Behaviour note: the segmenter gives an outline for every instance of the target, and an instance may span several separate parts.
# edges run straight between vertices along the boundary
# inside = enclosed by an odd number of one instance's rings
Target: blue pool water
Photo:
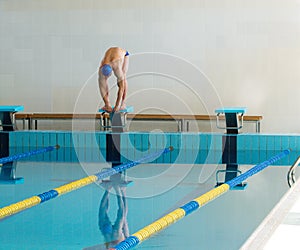
[[[160,233],[141,243],[136,249],[228,249],[232,250],[237,249],[241,246],[288,189],[286,178],[288,167],[284,166],[271,166],[247,180],[248,186],[244,191],[230,191]],[[105,241],[115,239],[108,230],[105,237],[99,226],[103,213],[103,209],[99,209],[106,190],[99,183],[95,183],[63,195],[0,221],[1,240],[0,249],[105,249]],[[123,199],[126,205],[126,219],[123,224],[128,226],[129,232],[131,234],[189,201],[214,188],[216,181],[216,171],[224,168],[224,164],[216,164],[152,163],[139,165],[126,172],[127,180],[133,181],[132,185],[120,188],[127,194]],[[24,177],[24,183],[15,185],[0,185],[0,207],[8,205],[55,188],[72,181],[100,171],[109,165],[105,163],[56,161],[43,160],[33,158],[29,160],[16,162],[16,176]],[[117,219],[119,206],[117,197],[114,190],[108,197],[110,202],[108,210],[108,216],[113,223]],[[252,165],[240,165],[240,170],[247,171]]]
[[[142,164],[126,171],[128,181],[134,181],[132,186],[118,185],[112,193],[107,193],[99,183],[94,183],[82,188],[55,198],[0,221],[1,238],[0,249],[106,249],[107,242],[122,240],[120,232],[132,234],[155,220],[214,188],[216,181],[216,172],[225,168],[222,162],[222,153],[225,138],[233,136],[220,133],[132,133],[121,133],[120,138],[121,162],[138,159],[142,156],[173,145],[174,150],[146,164]],[[236,136],[237,147],[237,162],[242,172],[288,148],[293,149],[289,155],[248,180],[248,188],[243,191],[230,191],[156,235],[141,243],[137,249],[237,249],[241,246],[288,189],[286,178],[288,168],[300,154],[300,135],[241,134]],[[9,147],[9,155],[60,144],[61,149],[17,161],[15,176],[24,178],[24,184],[0,184],[0,208],[48,191],[72,181],[97,173],[102,169],[111,167],[111,163],[106,163],[107,152],[111,150],[109,139],[111,133],[95,131],[13,131],[3,135],[4,140]],[[114,227],[110,224],[110,220],[116,223]],[[124,194],[124,196],[115,195],[115,192]]]

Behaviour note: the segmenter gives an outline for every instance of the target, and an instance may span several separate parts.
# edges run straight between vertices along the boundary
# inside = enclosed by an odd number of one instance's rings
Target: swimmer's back
[[[112,47],[107,50],[102,61],[101,65],[108,64],[109,64],[117,60],[124,58],[124,57],[127,53],[127,51],[121,48],[117,47]]]

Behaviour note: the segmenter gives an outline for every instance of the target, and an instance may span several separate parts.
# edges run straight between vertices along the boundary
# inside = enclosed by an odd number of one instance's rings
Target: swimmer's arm
[[[126,78],[126,73],[125,75],[122,69],[123,64],[123,60],[120,60],[115,63],[117,64],[115,68],[114,73],[117,78],[117,84],[119,88],[118,90],[117,97],[115,105],[114,111],[119,111],[121,103],[122,103],[123,95],[125,90]]]

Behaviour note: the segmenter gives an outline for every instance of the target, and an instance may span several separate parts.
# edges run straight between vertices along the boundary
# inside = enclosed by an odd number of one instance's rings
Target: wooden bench
[[[174,115],[166,114],[127,114],[127,119],[137,120],[144,121],[174,121],[174,120],[178,122],[178,131],[189,131],[189,125],[190,121],[207,121],[216,120],[218,116],[214,115],[184,115],[178,114]],[[256,127],[256,132],[260,132],[261,121],[263,117],[261,116],[248,115],[244,115],[242,119],[246,122],[254,122]]]
[[[23,121],[23,130],[25,127],[25,123],[27,120],[28,124],[28,128],[29,130],[33,129],[37,130],[38,128],[38,120],[65,120],[80,119],[84,120],[87,119],[91,120],[96,119],[94,120],[98,120],[103,116],[100,114],[88,114],[80,113],[76,114],[70,113],[18,113],[20,114],[16,114],[15,118]],[[33,124],[34,122],[34,126],[33,128]]]
[[[15,115],[15,120],[22,120],[23,129],[25,129],[25,125],[26,121],[29,121],[29,117],[30,118],[32,114],[30,113],[18,113],[16,114]]]
[[[174,121],[178,122],[178,131],[182,132],[185,131],[189,132],[189,123],[192,121],[209,121],[217,119],[216,115],[184,115],[178,114],[174,115],[166,114],[131,114],[127,114],[127,119],[137,121]],[[103,115],[99,113],[95,114],[87,114],[57,113],[15,113],[15,118],[23,121],[23,130],[25,127],[25,121],[29,122],[28,123],[28,129],[33,129],[33,122],[34,124],[34,129],[38,129],[38,120],[64,120],[81,119],[100,120],[104,116],[105,119],[109,119],[108,114]],[[260,127],[263,116],[244,115],[243,118],[244,122],[254,122],[256,127],[256,132],[260,133]]]

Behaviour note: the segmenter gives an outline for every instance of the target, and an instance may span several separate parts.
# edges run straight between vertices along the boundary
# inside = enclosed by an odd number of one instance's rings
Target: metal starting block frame
[[[99,110],[99,111],[102,115],[100,119],[100,126],[105,130],[113,129],[111,130],[118,129],[122,129],[126,127],[127,123],[127,114],[134,111],[134,108],[131,106],[129,106],[125,108],[127,109],[120,110],[117,112],[107,112],[106,110],[100,109]],[[106,112],[109,116],[109,118],[106,116],[105,115]]]
[[[246,113],[246,108],[244,107],[234,108],[236,107],[228,107],[224,108],[215,109],[216,117],[217,128],[221,129],[232,130],[238,130],[242,128],[243,126],[243,118],[245,111]],[[226,125],[227,126],[221,126],[220,123],[220,117],[223,113],[225,115]],[[241,117],[241,121],[239,121],[239,117]]]

